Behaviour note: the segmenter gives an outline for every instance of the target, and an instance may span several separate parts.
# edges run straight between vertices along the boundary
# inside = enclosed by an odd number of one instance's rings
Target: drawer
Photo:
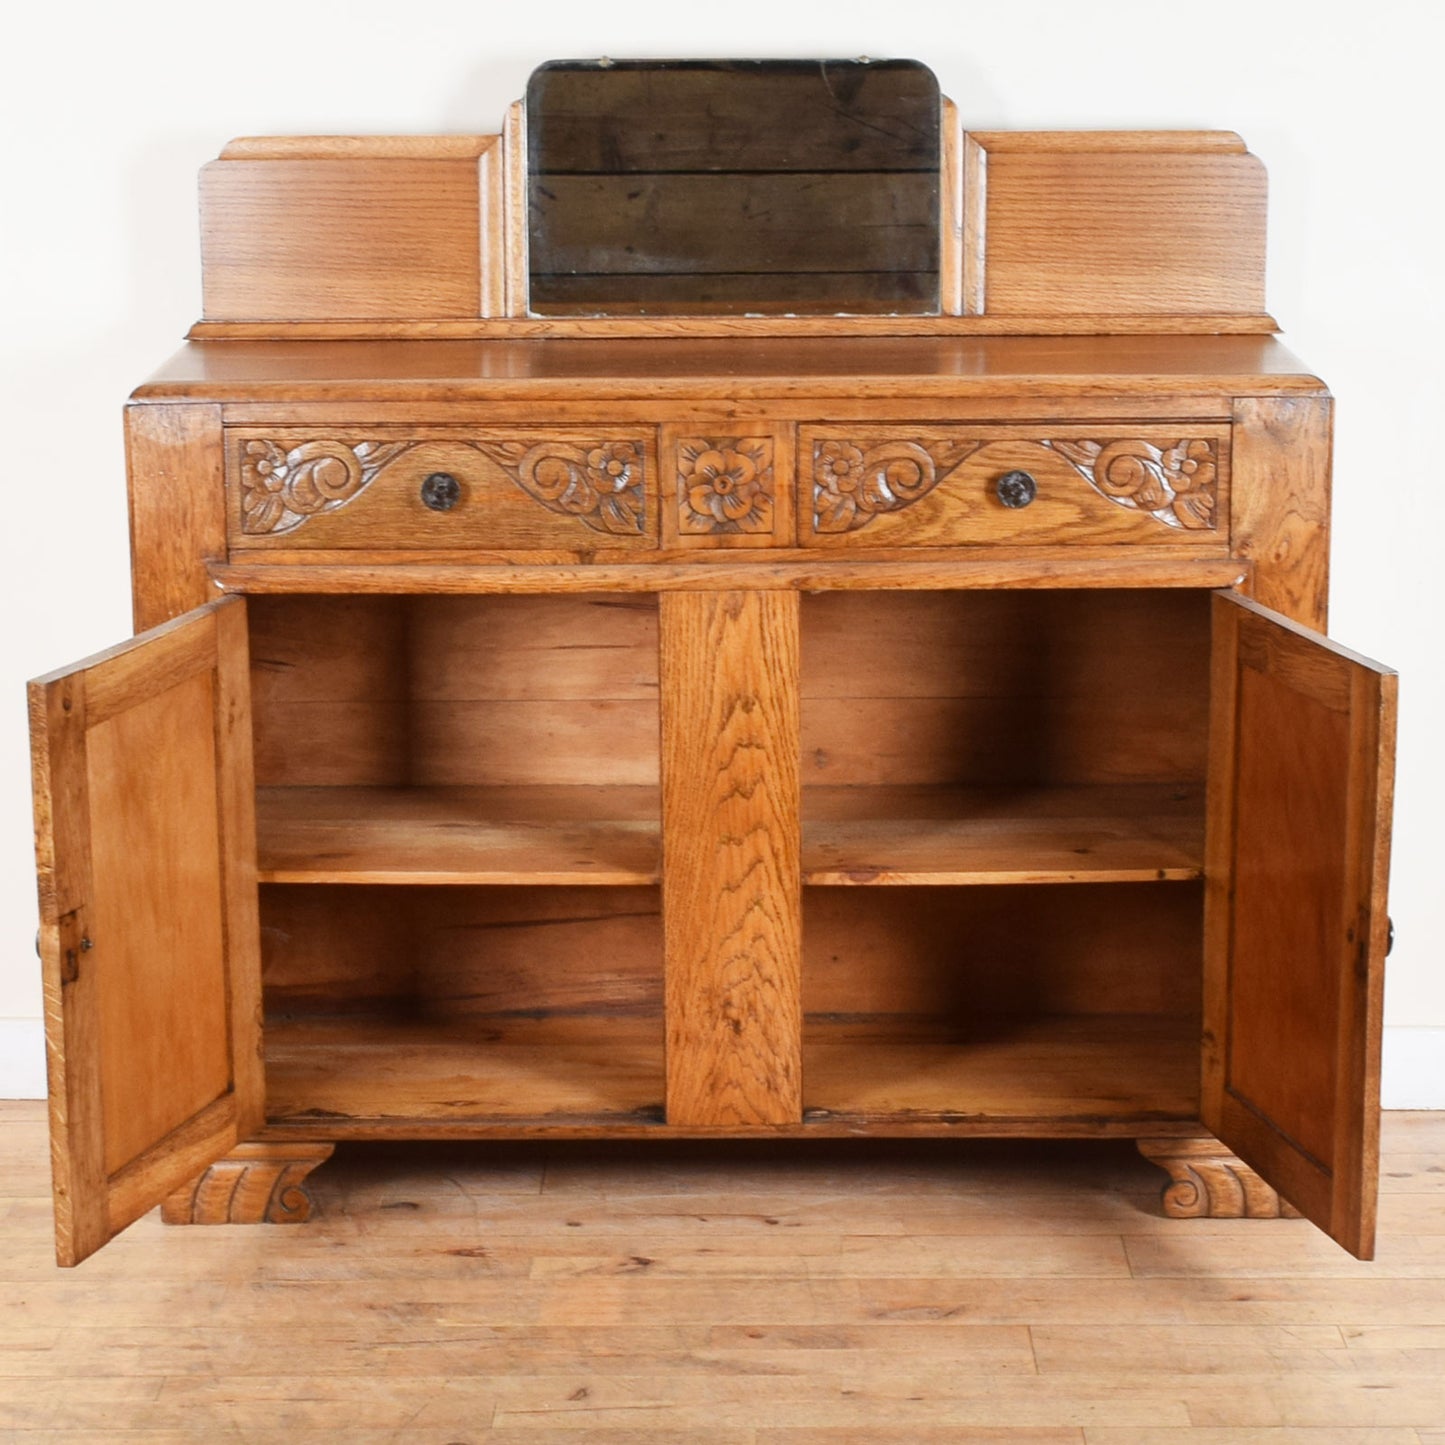
[[[433,429],[420,433],[383,427],[338,431],[313,428],[227,428],[228,539],[232,551],[277,548],[316,550],[478,550],[518,552],[640,550],[656,548],[655,429],[633,425],[616,427]]]
[[[1101,425],[1094,423],[1043,428],[927,425],[875,427],[839,424],[804,426],[799,435],[799,532],[801,545],[813,547],[917,547],[992,544],[1025,545],[1095,544],[1202,545],[1228,541],[1229,424],[1192,422],[1183,427]]]

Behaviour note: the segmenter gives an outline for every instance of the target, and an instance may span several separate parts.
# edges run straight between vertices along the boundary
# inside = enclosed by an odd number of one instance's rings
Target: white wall
[[[21,6],[7,22],[3,109],[3,376],[3,545],[9,612],[0,637],[7,702],[0,710],[0,1096],[40,1084],[23,679],[124,637],[129,620],[120,406],[127,392],[171,350],[199,309],[194,173],[238,133],[493,131],[537,62],[571,56],[911,56],[928,62],[973,128],[1228,128],[1240,131],[1271,170],[1270,304],[1290,343],[1338,396],[1334,635],[1403,672],[1394,902],[1398,938],[1387,994],[1387,1102],[1445,1107],[1445,892],[1434,885],[1445,792],[1445,691],[1442,687],[1439,422],[1445,291],[1440,282],[1441,75],[1445,25],[1439,3],[1381,0],[1367,7],[1229,0],[1199,6],[1118,0],[797,5],[740,0],[713,6],[575,3],[495,6],[451,0],[359,0],[351,4],[261,1],[229,6],[140,0],[128,5]]]

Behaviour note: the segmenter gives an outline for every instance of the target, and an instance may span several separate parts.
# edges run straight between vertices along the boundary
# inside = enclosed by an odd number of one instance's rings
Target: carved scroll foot
[[[1173,1218],[1299,1218],[1299,1212],[1215,1138],[1172,1139],[1141,1139],[1136,1142],[1141,1155],[1171,1175],[1161,1194],[1164,1215]]]
[[[162,1205],[162,1220],[168,1224],[210,1224],[301,1223],[310,1218],[313,1200],[304,1183],[310,1173],[332,1155],[334,1146],[327,1144],[250,1143],[241,1144],[185,1187],[169,1196]]]

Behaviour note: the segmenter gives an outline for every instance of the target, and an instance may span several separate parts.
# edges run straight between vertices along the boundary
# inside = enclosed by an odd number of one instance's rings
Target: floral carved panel
[[[521,441],[471,443],[477,450],[503,468],[528,495],[552,512],[572,516],[594,530],[615,535],[638,535],[644,531],[645,502],[643,453],[639,443],[618,439],[591,446],[551,440],[533,444]]]
[[[1216,526],[1218,458],[1215,440],[1185,439],[1163,448],[1141,439],[1124,439],[1105,443],[1089,440],[1053,440],[1042,443],[1064,457],[1094,489],[1115,504],[1145,512],[1168,526],[1192,530],[1209,530]]]
[[[393,463],[425,443],[421,439],[387,442],[310,439],[293,444],[266,438],[250,438],[241,444],[239,476],[242,534],[253,536],[281,536],[298,528],[313,517],[341,508],[356,499]],[[565,439],[489,441],[467,440],[461,443],[497,465],[523,493],[549,512],[572,518],[592,530],[618,536],[639,536],[646,526],[644,444],[633,440],[609,440],[590,445]]]
[[[272,439],[250,439],[241,446],[241,531],[247,535],[282,535],[304,524],[309,518],[344,506],[368,487],[388,464],[414,447],[416,442],[348,442],[320,439],[307,441],[287,448]]]
[[[772,437],[682,438],[677,445],[677,524],[680,535],[769,535],[773,532],[776,494]]]
[[[900,511],[926,496],[952,471],[985,444],[980,440],[889,440],[861,447],[845,439],[828,438],[815,441],[811,460],[814,504],[814,531],[820,533],[844,533],[859,530],[881,514]]]

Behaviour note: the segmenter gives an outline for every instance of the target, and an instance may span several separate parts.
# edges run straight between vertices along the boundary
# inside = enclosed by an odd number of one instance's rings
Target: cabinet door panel
[[[261,1124],[259,937],[256,913],[254,809],[245,603],[231,598],[196,610],[115,649],[29,684],[58,1260],[76,1264]]]
[[[1361,1258],[1372,1254],[1378,1167],[1379,1058],[1396,693],[1395,674],[1239,596],[1220,592],[1214,599],[1213,707],[1207,852],[1203,1107],[1205,1124],[1313,1221]]]

